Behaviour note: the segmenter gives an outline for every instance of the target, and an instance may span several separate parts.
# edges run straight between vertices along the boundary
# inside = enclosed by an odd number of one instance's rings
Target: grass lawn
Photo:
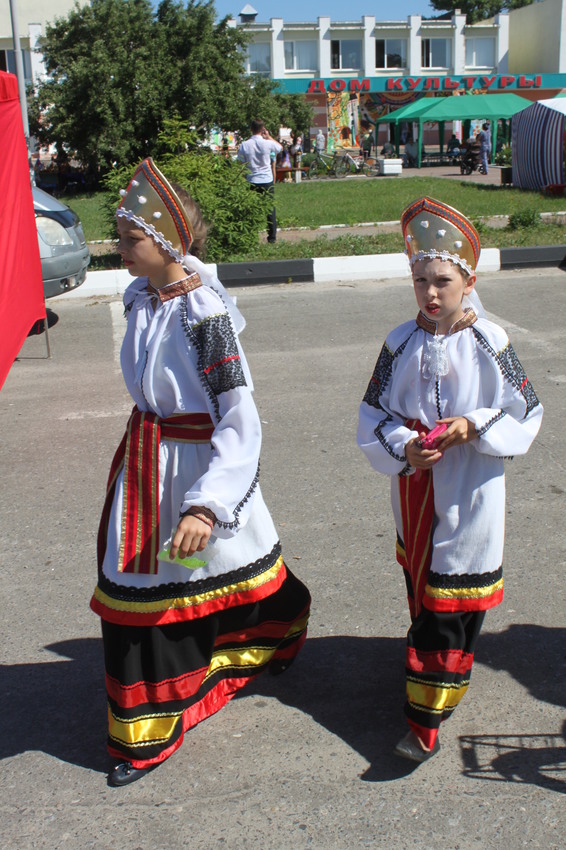
[[[104,192],[96,192],[98,193],[78,194],[60,197],[60,200],[69,205],[74,212],[78,215],[81,221],[87,242],[99,241],[109,238],[109,229],[105,217],[103,208]]]
[[[470,180],[453,180],[415,176],[410,178],[384,178],[303,182],[299,184],[279,184],[275,187],[279,227],[318,227],[325,224],[340,224],[353,225],[364,222],[398,221],[402,209],[417,197],[427,194],[460,209],[478,224],[484,247],[511,247],[524,245],[559,244],[566,242],[563,226],[542,224],[536,227],[492,229],[477,221],[491,216],[523,212],[558,212],[566,209],[566,199],[561,197],[546,197],[540,193],[474,183]],[[404,250],[400,234],[344,236],[332,240],[323,235],[312,241],[285,242],[282,234],[276,245],[259,244],[253,255],[233,256],[229,260],[240,261],[382,253],[394,253]],[[81,218],[87,241],[91,242],[110,238],[103,210],[103,192],[64,198]],[[115,267],[118,258],[114,257],[93,257],[92,268]]]
[[[362,222],[399,220],[401,211],[417,197],[428,195],[457,208],[473,219],[495,215],[508,214],[527,208],[542,212],[552,212],[566,209],[566,198],[548,197],[536,192],[473,183],[471,178],[462,181],[443,178],[426,177],[390,178],[362,178],[349,180],[305,181],[299,184],[278,184],[276,188],[277,213],[281,227],[317,227],[324,224],[354,224]]]

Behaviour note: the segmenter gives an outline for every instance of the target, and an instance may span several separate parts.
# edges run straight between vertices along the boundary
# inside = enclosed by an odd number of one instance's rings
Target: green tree
[[[152,6],[149,0],[92,0],[91,6],[75,7],[66,18],[57,20],[52,26],[48,26],[41,45],[49,78],[39,86],[34,113],[38,119],[32,130],[42,143],[55,143],[59,149],[67,147],[77,152],[83,164],[97,171],[99,167],[108,168],[114,161],[125,162],[138,158],[146,152],[149,139],[156,135],[161,113],[159,79],[155,71],[155,56],[156,46]]]
[[[229,26],[227,19],[217,21],[213,0],[163,0],[154,12],[150,0],[92,0],[91,5],[79,6],[47,28],[41,47],[49,77],[39,87],[32,110],[32,131],[42,143],[54,143],[60,148],[65,146],[96,173],[105,173],[115,164],[130,164],[151,153],[157,136],[167,117],[177,113],[203,136],[213,127],[247,135],[250,119],[260,114],[274,131],[282,124],[301,122],[300,130],[310,125],[310,108],[303,97],[278,94],[276,84],[268,79],[246,76],[244,66],[245,47],[248,36],[241,28]]]
[[[532,0],[430,0],[431,5],[436,11],[454,13],[457,9],[467,16],[467,23],[473,23],[490,18],[494,16],[502,11],[516,9],[531,4]]]

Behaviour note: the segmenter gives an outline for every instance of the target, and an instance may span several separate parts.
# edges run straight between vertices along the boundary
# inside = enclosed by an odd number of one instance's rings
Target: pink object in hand
[[[433,449],[436,447],[436,443],[439,437],[446,431],[448,426],[444,423],[441,423],[433,428],[420,443],[421,448],[428,449]]]

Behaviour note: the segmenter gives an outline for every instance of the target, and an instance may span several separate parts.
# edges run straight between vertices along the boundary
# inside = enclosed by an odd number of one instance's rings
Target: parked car
[[[84,282],[90,260],[89,252],[79,218],[69,207],[39,188],[32,186],[33,199],[41,262],[45,298],[49,298],[75,288]]]

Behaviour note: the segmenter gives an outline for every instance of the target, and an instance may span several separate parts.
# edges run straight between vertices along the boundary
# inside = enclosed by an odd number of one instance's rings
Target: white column
[[[331,77],[331,55],[330,32],[330,27],[331,21],[330,17],[318,17],[318,25],[319,29],[318,36],[319,60],[319,74],[321,78]]]
[[[282,18],[271,18],[270,22],[271,26],[271,78],[283,78],[285,74],[285,68],[284,45],[283,30],[284,22]]]
[[[498,27],[496,41],[496,69],[499,74],[508,74],[509,42],[509,14],[498,14],[495,18],[495,22]]]
[[[453,32],[453,48],[452,52],[453,60],[453,68],[452,73],[455,75],[463,75],[465,72],[465,39],[464,30],[466,22],[466,16],[459,13],[458,9],[452,18]]]
[[[376,20],[375,16],[362,16],[363,30],[363,74],[366,78],[375,76],[375,37],[374,33]]]
[[[420,34],[421,16],[417,15],[408,15],[409,31],[409,68],[408,66],[409,75],[413,77],[421,75],[421,38]]]
[[[30,54],[32,81],[34,88],[45,78],[45,69],[43,56],[40,52],[36,52],[41,35],[41,24],[30,23],[28,27],[30,50]]]

